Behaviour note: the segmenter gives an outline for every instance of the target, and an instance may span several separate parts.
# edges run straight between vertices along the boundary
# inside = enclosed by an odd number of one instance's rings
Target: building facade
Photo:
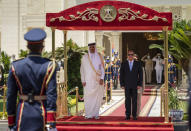
[[[97,0],[0,0],[0,51],[6,51],[10,56],[14,54],[17,58],[19,53],[20,49],[26,50],[26,42],[22,36],[29,30],[36,27],[44,29],[47,33],[47,38],[45,41],[46,46],[45,47],[45,51],[51,51],[51,40],[52,42],[51,33],[51,29],[46,26],[46,13],[59,12],[63,10],[77,5],[82,4],[88,2],[95,1]],[[105,55],[112,56],[112,48],[119,53],[121,59],[122,55],[122,32],[118,31],[114,32],[102,31],[68,31],[67,39],[71,39],[80,46],[87,46],[88,43],[92,42],[96,42],[98,46],[103,46],[105,49]],[[182,19],[191,20],[191,0],[159,0],[161,1],[155,0],[121,0],[146,6],[160,12],[169,12],[169,11],[173,13],[173,20],[178,21]],[[56,47],[63,45],[64,36],[62,31],[56,29]]]

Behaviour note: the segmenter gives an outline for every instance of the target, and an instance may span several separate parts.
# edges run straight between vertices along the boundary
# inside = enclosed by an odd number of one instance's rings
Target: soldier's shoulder
[[[19,63],[24,61],[25,57],[21,57],[23,58],[19,58],[13,61],[12,63]]]
[[[50,59],[45,57],[44,57],[41,58],[46,61],[48,62],[53,60]]]

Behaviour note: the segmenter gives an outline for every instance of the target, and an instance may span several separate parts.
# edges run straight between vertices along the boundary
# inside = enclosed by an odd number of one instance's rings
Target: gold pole
[[[162,111],[163,107],[162,106],[162,92],[163,94],[162,89],[161,87],[160,92],[161,96],[160,94],[161,98],[161,102],[160,107],[160,115],[162,118]]]
[[[64,79],[66,83],[67,86],[67,79],[68,81],[67,76],[67,31],[66,30],[62,31],[64,32]]]
[[[51,27],[52,33],[52,58],[55,59],[55,28],[53,27]]]
[[[78,103],[79,93],[78,92],[79,88],[77,86],[76,88],[76,114],[78,117]]]
[[[108,103],[107,90],[108,90],[107,83],[107,79],[105,84],[106,88],[106,103]]]
[[[63,116],[68,116],[68,106],[67,102],[68,104],[67,99],[67,91],[66,86],[67,88],[66,83],[64,83],[64,84],[61,90],[62,90],[61,99],[62,97],[61,103],[62,101],[62,112]]]
[[[65,30],[63,31],[64,35],[64,74],[65,86],[64,91],[65,89],[65,97],[66,99],[65,100],[67,104],[67,95],[68,97],[67,92],[67,84],[68,80],[67,73],[67,31]],[[65,107],[66,112],[68,115],[68,107]]]
[[[143,71],[143,89],[141,95],[144,91],[145,87],[145,69],[143,68],[142,67]]]
[[[163,87],[159,90],[161,90],[161,117],[165,116],[164,115],[164,107],[165,109],[164,102],[164,87]]]
[[[112,99],[112,79],[110,79],[110,102]]]
[[[57,102],[56,100],[57,107],[56,114],[56,118],[59,117],[60,117],[61,113],[61,94],[60,85],[61,84],[57,83]]]
[[[169,115],[168,110],[168,27],[164,27],[163,29],[164,35],[164,51],[165,57],[164,55],[165,65],[164,73],[165,77],[165,87],[164,91],[165,105],[165,111],[164,109],[165,113],[165,123],[168,123],[169,121],[168,113]]]
[[[5,120],[6,119],[5,115],[6,105],[5,107],[6,103],[6,85],[3,85],[4,92],[3,90],[4,94],[3,92],[3,115],[2,119]]]

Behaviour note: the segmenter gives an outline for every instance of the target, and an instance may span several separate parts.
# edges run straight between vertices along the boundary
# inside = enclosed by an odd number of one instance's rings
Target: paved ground
[[[111,108],[115,106],[117,106],[115,105],[124,99],[124,96],[113,96],[111,101],[109,103],[102,105],[101,109],[100,110],[99,114],[104,115],[106,115],[103,113],[106,113],[109,109],[111,112]]]
[[[160,112],[161,108],[160,107],[161,101],[161,97],[159,96],[158,95],[150,111],[148,116],[160,116]]]
[[[8,122],[4,120],[0,120],[0,131],[9,131],[7,130],[8,128]]]

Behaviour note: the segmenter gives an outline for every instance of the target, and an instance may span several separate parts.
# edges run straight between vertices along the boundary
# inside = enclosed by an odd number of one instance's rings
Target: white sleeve
[[[151,60],[153,61],[156,61],[157,59],[155,57]]]
[[[81,60],[80,75],[81,73],[81,82],[85,82],[85,78],[84,65],[84,55]]]
[[[104,81],[105,71],[103,67],[102,65],[101,67],[101,79],[103,79]]]

